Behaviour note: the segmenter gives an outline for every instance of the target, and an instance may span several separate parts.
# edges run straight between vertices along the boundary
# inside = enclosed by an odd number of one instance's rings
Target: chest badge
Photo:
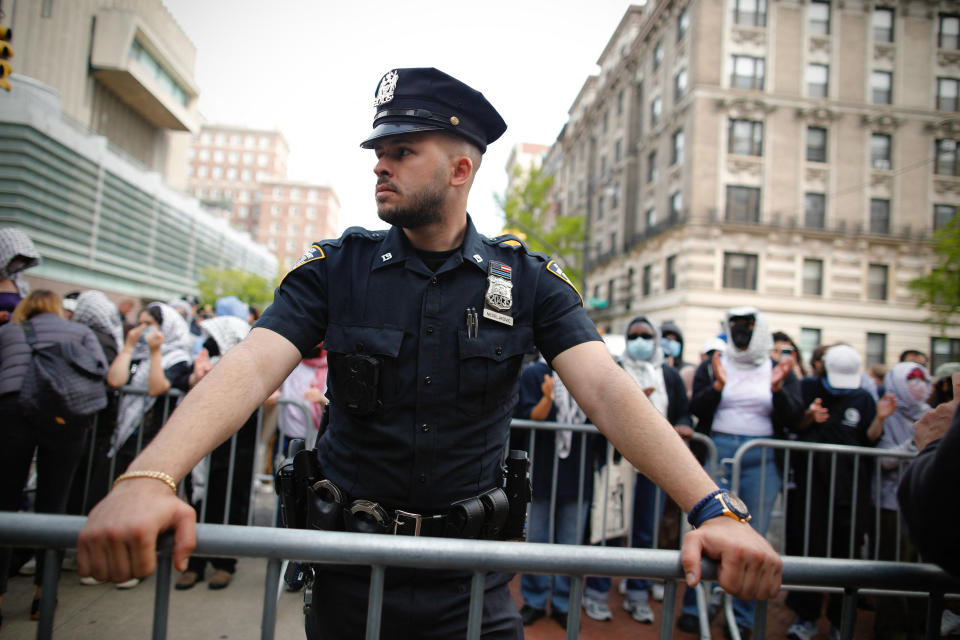
[[[488,285],[484,299],[485,303],[483,313],[484,317],[509,326],[513,326],[513,317],[507,313],[512,307],[512,268],[508,265],[491,259],[488,263]]]

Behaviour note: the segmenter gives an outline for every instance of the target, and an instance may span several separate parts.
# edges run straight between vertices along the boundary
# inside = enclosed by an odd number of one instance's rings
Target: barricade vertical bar
[[[575,640],[579,637],[580,621],[580,616],[584,585],[584,577],[581,575],[572,575],[570,578],[570,594],[568,608],[568,613],[566,635],[567,640]]]
[[[857,613],[856,605],[857,597],[857,589],[851,588],[845,588],[843,597],[841,617],[841,627],[840,631],[842,640],[852,640]]]
[[[371,569],[366,629],[366,640],[378,640],[380,633],[382,604],[383,602],[383,593],[385,574],[385,567],[382,565],[373,565]]]
[[[471,593],[469,607],[467,640],[479,640],[481,635],[483,605],[485,582],[485,573],[478,571],[473,574],[471,582]]]
[[[203,492],[203,496],[201,500],[201,507],[198,522],[205,523],[208,503],[207,496],[211,484],[212,468],[212,453],[209,453],[205,456],[204,461],[206,466],[205,475],[205,480]],[[188,502],[193,504],[193,497],[190,495]]]
[[[222,524],[229,524],[233,489],[233,481],[235,470],[235,460],[238,435],[234,433],[230,441],[230,456],[229,458],[226,491]],[[205,500],[209,497],[210,489],[208,485]]]
[[[607,542],[607,521],[610,479],[611,471],[609,467],[604,475],[604,480],[602,508],[601,546],[606,546]],[[605,459],[605,464],[608,464],[610,459],[610,449],[613,445],[608,441],[606,442]]]
[[[754,614],[754,619],[753,638],[756,640],[764,640],[766,634],[766,630],[768,614],[768,600],[762,600],[756,602]]]
[[[57,548],[44,549],[44,569],[42,577],[42,591],[39,612],[40,617],[38,625],[37,636],[38,640],[45,640],[53,637],[53,620],[57,594],[60,558]]]
[[[944,606],[944,595],[941,593],[930,593],[928,604],[926,620],[926,638],[929,640],[935,640],[941,636],[940,629]]]
[[[587,470],[585,462],[586,458],[587,438],[587,434],[584,432],[580,434],[581,441],[580,462],[578,477],[577,524],[578,539],[581,538],[584,528],[583,508],[585,487],[585,477]]]
[[[553,447],[554,453],[552,457],[553,468],[552,466],[551,491],[549,506],[548,535],[546,543],[555,543],[555,528],[559,474],[559,458],[556,453],[556,446]],[[556,438],[556,432],[554,432],[554,438]]]
[[[811,523],[810,514],[812,495],[813,457],[813,450],[807,452],[807,475],[805,488],[804,527],[803,556],[810,556],[809,545],[810,523]]]
[[[97,440],[97,434],[99,419],[99,414],[95,414],[91,426],[91,433],[88,440],[89,451],[85,473],[84,485],[80,513],[87,514],[87,503],[89,496],[94,462],[95,448],[95,444]]]
[[[261,627],[261,640],[273,640],[275,629],[277,613],[277,599],[273,590],[276,589],[280,576],[280,567],[282,560],[273,558],[268,560],[264,585],[264,600]]]
[[[761,447],[761,467],[759,492],[759,496],[765,496],[765,487],[767,480],[767,456],[769,451],[769,447]],[[765,513],[765,501],[761,499],[758,502],[758,522],[766,522],[768,517]]]
[[[152,640],[165,640],[167,633],[167,625],[169,613],[169,604],[172,576],[172,552],[174,541],[173,533],[163,533],[158,539],[157,546],[157,563]]]
[[[780,552],[785,554],[787,542],[787,530],[789,502],[788,498],[789,494],[789,489],[790,459],[792,451],[789,449],[784,449],[783,475],[781,482],[782,490],[781,492],[784,517],[782,519],[782,523],[780,541]]]
[[[826,557],[829,558],[833,557],[833,553],[832,545],[834,529],[834,513],[836,485],[837,459],[837,454],[832,452],[831,456],[830,477],[828,507],[827,535],[826,552]]]
[[[697,607],[700,635],[701,640],[710,640],[711,637],[709,629],[710,623],[708,613],[708,604],[705,585],[702,580],[694,587]]]
[[[247,526],[252,526],[254,521],[257,480],[257,469],[264,467],[263,460],[258,460],[257,452],[260,448],[263,420],[263,404],[257,410],[256,430],[254,444],[254,455],[251,463],[252,465],[249,491]],[[265,451],[265,456],[270,454]],[[275,519],[272,524],[275,524]]]
[[[661,613],[661,620],[659,636],[660,640],[671,640],[673,633],[673,625],[675,604],[678,581],[667,579],[664,582],[664,594]]]
[[[875,490],[874,499],[875,510],[874,537],[874,550],[873,559],[878,561],[879,557],[881,530],[881,510],[882,506],[881,499],[881,458],[875,458],[874,463],[875,474],[874,472],[873,486]]]
[[[855,535],[857,523],[857,512],[859,504],[858,495],[858,482],[859,478],[860,454],[853,455],[853,476],[852,483],[850,525],[848,554],[847,557],[851,559],[855,557],[855,546],[856,544]]]

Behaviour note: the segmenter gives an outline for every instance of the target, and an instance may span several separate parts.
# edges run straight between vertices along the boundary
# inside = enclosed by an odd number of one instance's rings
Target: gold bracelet
[[[122,474],[115,479],[113,487],[125,480],[140,478],[149,478],[161,481],[168,485],[174,494],[177,495],[177,485],[173,477],[166,473],[158,471],[141,470],[143,471],[129,471]]]

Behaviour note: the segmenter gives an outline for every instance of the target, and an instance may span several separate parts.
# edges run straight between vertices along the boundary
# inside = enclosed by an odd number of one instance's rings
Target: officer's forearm
[[[687,512],[693,505],[717,486],[698,463],[677,433],[647,399],[637,384],[609,356],[602,342],[588,342],[569,349],[555,358],[552,364],[581,407],[597,427],[626,458],[641,472],[662,488]]]
[[[301,355],[291,343],[277,334],[266,329],[254,329],[246,339],[228,352],[214,368],[186,397],[151,443],[130,465],[129,470],[149,470],[165,472],[180,481],[199,460],[241,427],[251,414],[273,390],[277,388],[299,361]]]

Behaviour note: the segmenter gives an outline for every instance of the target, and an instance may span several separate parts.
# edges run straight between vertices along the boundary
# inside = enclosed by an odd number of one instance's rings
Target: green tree
[[[960,315],[960,215],[957,215],[942,229],[934,233],[933,238],[935,257],[935,264],[931,272],[910,282],[909,286],[918,295],[917,306],[929,308],[932,314],[928,321],[939,325],[944,329],[957,324],[957,320]]]
[[[554,177],[545,175],[542,169],[531,165],[527,170],[517,166],[514,170],[515,181],[505,194],[496,196],[497,205],[503,210],[506,229],[520,236],[531,249],[549,255],[560,263],[564,271],[578,289],[582,288],[583,275],[582,256],[585,228],[585,215],[567,215],[554,217],[552,221],[545,218],[550,207],[549,196]]]
[[[206,267],[200,270],[201,279],[197,284],[202,304],[214,304],[217,299],[226,296],[235,296],[247,303],[264,307],[272,301],[275,284],[260,276],[237,268],[225,269],[218,269],[211,267]]]

